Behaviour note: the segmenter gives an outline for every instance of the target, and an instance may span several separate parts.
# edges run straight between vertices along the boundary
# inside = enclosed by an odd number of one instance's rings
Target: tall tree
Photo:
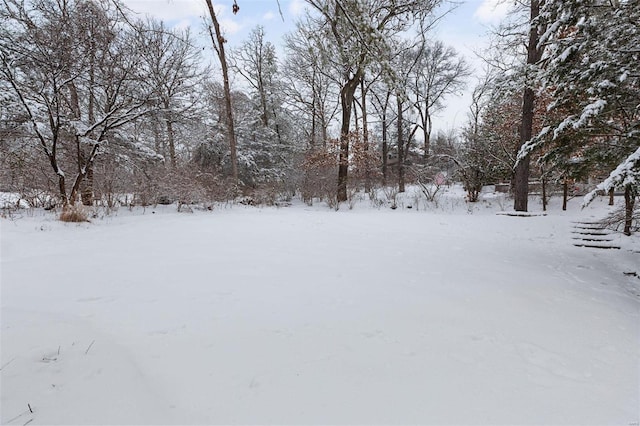
[[[238,176],[237,141],[235,131],[235,125],[233,113],[229,73],[229,69],[225,49],[225,44],[227,41],[224,37],[211,0],[205,0],[208,8],[209,14],[213,27],[208,28],[213,47],[218,57],[222,69],[226,116],[227,135],[229,143],[231,162],[231,168],[234,185],[237,187],[239,183]]]
[[[144,59],[144,63],[148,70],[149,80],[152,85],[154,98],[159,115],[163,123],[166,137],[169,161],[173,169],[177,167],[176,140],[177,126],[186,121],[199,104],[199,88],[206,70],[201,70],[199,51],[193,44],[188,30],[181,31],[167,29],[162,22],[150,20],[140,24],[138,29],[140,37],[138,48]]]
[[[535,93],[536,89],[533,77],[535,74],[535,69],[542,57],[544,46],[539,43],[540,37],[544,30],[539,19],[540,6],[545,0],[530,0],[529,9],[529,32],[528,41],[526,45],[527,55],[526,65],[527,69],[525,83],[522,100],[522,111],[520,129],[520,139],[521,145],[524,145],[532,139],[533,133],[533,125],[535,105]],[[527,154],[519,159],[515,167],[513,184],[514,194],[514,211],[528,211],[528,198],[529,188],[528,184],[530,171],[530,157]]]
[[[409,151],[409,143],[413,138],[418,129],[418,125],[415,125],[405,118],[410,106],[409,98],[411,86],[410,81],[416,70],[421,59],[421,55],[417,54],[412,48],[405,43],[398,42],[397,45],[401,46],[397,54],[393,59],[393,67],[398,71],[398,75],[395,80],[396,114],[397,157],[398,159],[397,170],[398,186],[399,192],[405,192],[405,163],[407,159]]]
[[[390,123],[389,112],[390,103],[392,95],[392,89],[388,86],[384,86],[384,90],[373,90],[372,95],[372,104],[379,118],[380,133],[381,139],[382,173],[383,184],[386,184],[388,176],[389,144],[389,127]]]

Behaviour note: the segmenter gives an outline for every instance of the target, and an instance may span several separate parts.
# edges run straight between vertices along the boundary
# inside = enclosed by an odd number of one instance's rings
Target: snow
[[[572,54],[578,50],[577,46],[572,46],[567,47],[560,55],[559,54],[558,60],[560,63],[564,63]]]
[[[237,206],[190,214],[175,213],[175,208],[125,211],[80,225],[60,223],[53,215],[38,211],[15,221],[1,219],[2,315],[1,424],[327,424],[632,424],[639,421],[640,280],[630,273],[640,271],[638,238],[617,237],[623,250],[594,250],[572,246],[572,222],[603,217],[607,210],[604,199],[581,211],[578,200],[570,200],[570,212],[560,212],[556,198],[546,216],[514,217],[494,214],[505,209],[498,194],[484,194],[485,201],[471,206],[448,193],[431,209],[400,199],[398,210],[372,208],[365,201],[336,212],[319,205],[261,209]]]
[[[617,87],[617,85],[606,79],[604,79],[597,84],[598,89],[603,90],[611,90]]]
[[[21,194],[14,193],[0,192],[0,209],[23,208],[28,208],[29,206],[27,202],[19,195]]]
[[[623,70],[618,79],[618,80],[620,83],[624,83],[628,78],[630,74],[628,70]]]

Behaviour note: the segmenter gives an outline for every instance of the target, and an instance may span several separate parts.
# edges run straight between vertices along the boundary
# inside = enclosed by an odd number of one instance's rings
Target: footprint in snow
[[[590,372],[580,373],[568,367],[570,363],[566,358],[559,354],[554,353],[534,344],[524,343],[517,344],[517,352],[525,361],[550,373],[556,376],[573,380],[581,381],[591,376]]]

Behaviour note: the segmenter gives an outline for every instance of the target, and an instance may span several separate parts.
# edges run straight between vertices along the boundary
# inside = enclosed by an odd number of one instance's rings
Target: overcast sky
[[[278,45],[284,34],[293,29],[297,17],[303,13],[305,6],[305,0],[280,0],[280,11],[276,0],[237,0],[240,10],[236,16],[230,11],[234,0],[214,0],[213,3],[231,47],[245,40],[249,31],[257,25],[262,25],[268,37],[274,44]],[[498,22],[504,15],[509,3],[502,0],[470,0],[464,1],[440,23],[436,31],[436,37],[457,50],[480,72],[481,63],[475,54],[481,51],[485,44],[487,27]],[[148,15],[161,19],[170,27],[190,27],[194,36],[199,36],[202,29],[202,17],[207,14],[205,0],[124,0],[125,4],[141,17]],[[474,81],[471,77],[468,89],[463,96],[449,98],[446,103],[450,106],[434,121],[434,129],[445,130],[458,127],[465,122]],[[210,52],[207,37],[198,37],[206,51]]]

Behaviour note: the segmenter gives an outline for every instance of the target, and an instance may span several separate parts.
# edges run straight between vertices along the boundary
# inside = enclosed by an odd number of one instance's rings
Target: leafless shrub
[[[352,210],[355,206],[356,203],[360,200],[361,200],[362,196],[361,192],[356,188],[350,187],[347,191],[347,201],[349,209]]]
[[[388,203],[391,203],[391,208],[396,210],[397,206],[397,197],[399,193],[399,187],[396,185],[392,185],[390,186],[386,186],[383,188],[383,192],[385,196]]]
[[[310,151],[306,156],[302,164],[304,175],[301,187],[302,200],[309,205],[312,205],[315,198],[325,201],[333,208],[334,200],[336,197],[336,175],[338,160],[338,146],[337,141],[332,141],[326,149],[320,148]]]
[[[379,152],[373,149],[370,142],[365,140],[362,134],[358,132],[351,132],[349,136],[351,149],[349,168],[349,184],[352,188],[365,189],[365,191],[370,192],[371,188],[382,180],[382,172],[379,166],[380,160]]]
[[[5,205],[1,207],[0,208],[0,217],[4,219],[13,220],[15,220],[22,217],[21,209],[18,207],[14,205]]]
[[[291,199],[291,195],[286,190],[283,184],[273,182],[263,184],[255,188],[245,188],[243,196],[235,201],[243,205],[260,206],[288,206]]]
[[[378,188],[377,185],[370,189],[369,194],[368,192],[370,202],[371,202],[372,207],[378,208],[379,209],[385,204],[385,200],[380,197],[380,194],[381,188]]]
[[[426,197],[427,201],[432,202],[438,205],[439,194],[446,184],[446,177],[436,169],[428,167],[415,165],[411,169],[416,179],[416,182],[424,196]]]
[[[340,202],[338,202],[337,197],[338,196],[334,197],[328,197],[325,201],[328,207],[333,210],[338,211],[340,207]]]
[[[124,203],[120,196],[123,194],[134,192],[134,188],[131,183],[136,181],[129,168],[124,164],[119,163],[116,157],[110,154],[106,154],[95,164],[93,172],[93,184],[94,200],[97,205],[102,205],[109,209],[115,209],[118,205]]]
[[[620,206],[611,211],[608,216],[598,221],[598,225],[603,228],[607,228],[616,231],[622,232],[625,226],[626,214],[625,206]],[[632,215],[632,225],[630,228],[630,232],[640,232],[640,208],[635,208]]]

